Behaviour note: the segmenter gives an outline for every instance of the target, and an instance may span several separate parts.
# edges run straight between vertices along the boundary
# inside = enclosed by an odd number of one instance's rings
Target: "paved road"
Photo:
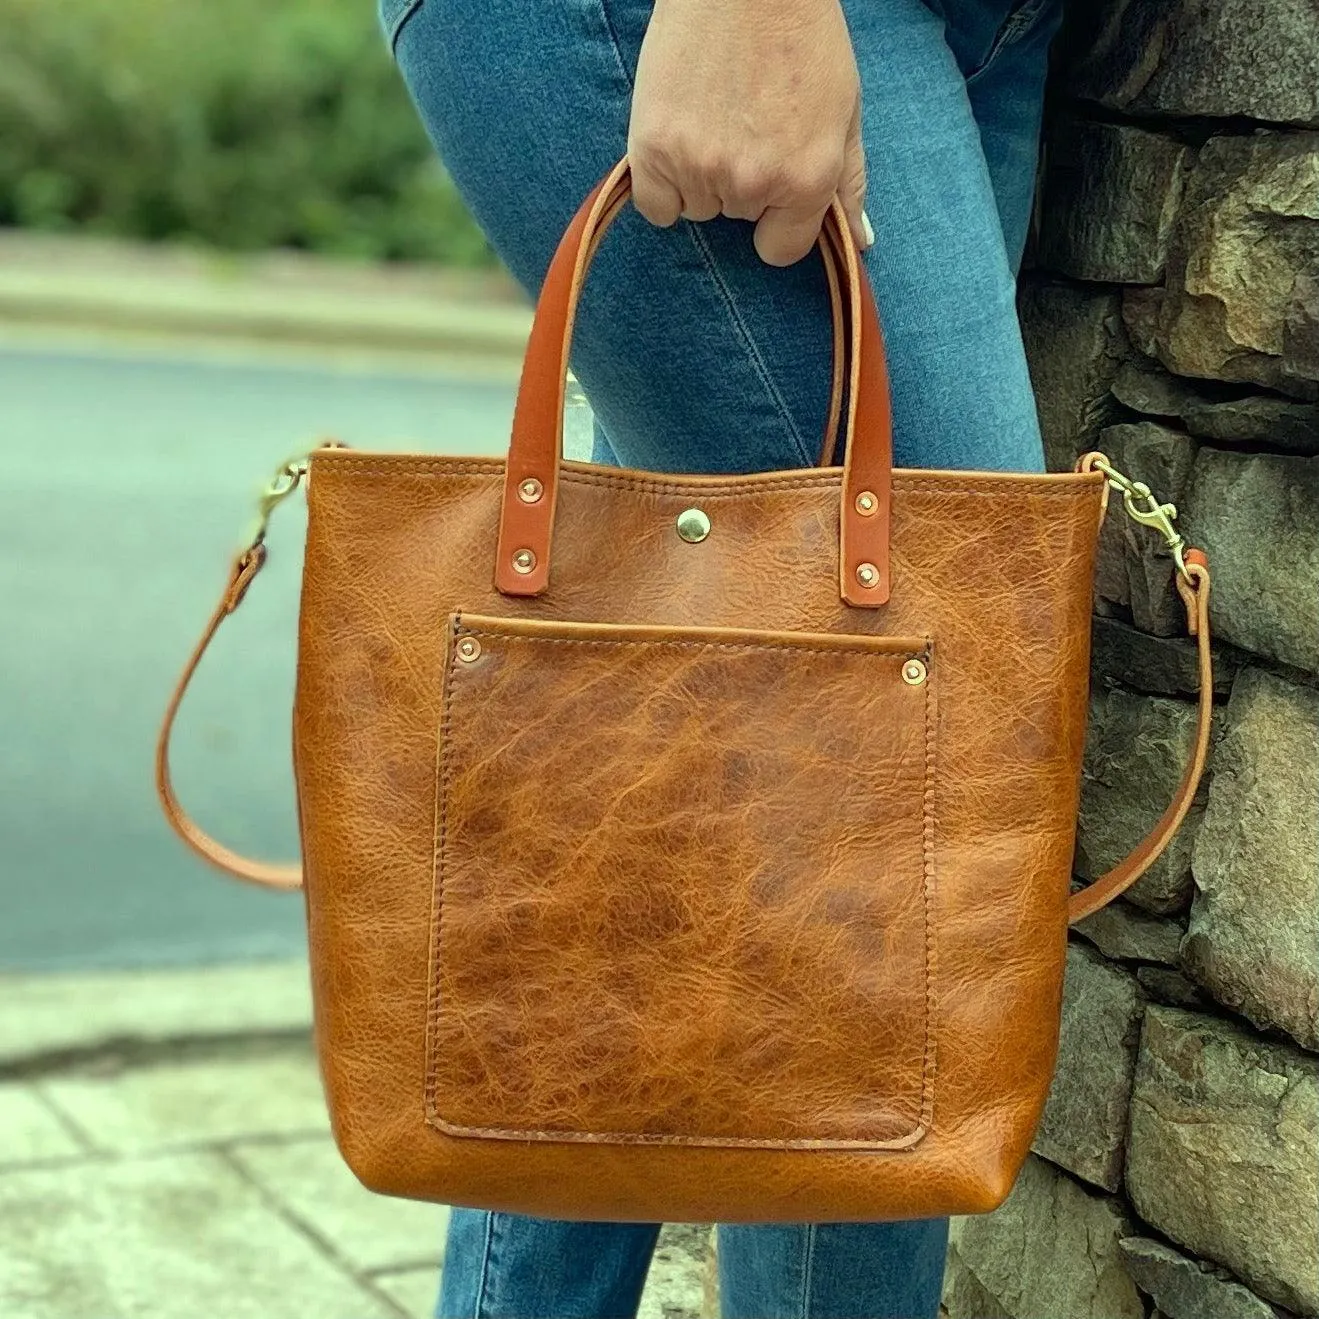
[[[246,889],[212,872],[178,845],[158,814],[152,784],[152,741],[165,695],[214,598],[259,482],[289,452],[325,433],[365,447],[408,447],[458,453],[502,453],[512,406],[512,381],[455,374],[384,374],[381,368],[276,359],[265,349],[245,355],[0,342],[0,969],[233,959],[294,951],[303,941],[300,898]],[[178,786],[198,817],[232,845],[275,857],[292,855],[294,836],[289,727],[302,512],[289,503],[272,531],[272,562],[196,683],[178,737]]]

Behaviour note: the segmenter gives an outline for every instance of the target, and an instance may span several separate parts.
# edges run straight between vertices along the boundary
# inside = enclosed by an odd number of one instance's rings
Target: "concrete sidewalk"
[[[367,264],[294,252],[241,255],[161,245],[0,229],[0,327],[181,335],[380,352],[453,353],[499,360],[520,361],[531,319],[530,307],[510,277],[500,271],[457,271],[435,266]]]
[[[0,977],[0,1314],[7,1319],[183,1319],[420,1319],[433,1310],[447,1212],[443,1207],[390,1200],[365,1192],[342,1163],[331,1141],[310,1041],[306,964],[292,963],[91,975]],[[680,1225],[666,1228],[643,1298],[642,1319],[694,1319],[704,1311],[709,1229]]]

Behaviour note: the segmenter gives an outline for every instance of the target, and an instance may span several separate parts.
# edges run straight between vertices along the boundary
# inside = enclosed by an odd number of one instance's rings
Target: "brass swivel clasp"
[[[336,440],[324,440],[314,448],[295,454],[282,464],[259,494],[257,501],[257,510],[246,541],[247,550],[252,550],[264,543],[270,520],[276,508],[295,492],[308,473],[310,456],[319,449],[348,447]]]
[[[252,549],[264,543],[269,523],[275,509],[296,490],[307,473],[309,452],[293,456],[281,466],[262,490],[257,499],[257,511],[247,537],[247,547]]]
[[[1147,484],[1130,478],[1112,466],[1103,455],[1095,454],[1089,457],[1088,465],[1104,473],[1111,487],[1122,493],[1125,510],[1134,521],[1155,528],[1162,535],[1182,577],[1191,582],[1184,555],[1186,543],[1173,524],[1178,512],[1172,503],[1160,503]]]

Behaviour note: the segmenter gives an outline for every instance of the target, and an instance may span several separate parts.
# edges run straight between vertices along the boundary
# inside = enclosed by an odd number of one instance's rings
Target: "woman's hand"
[[[865,163],[860,134],[860,85],[853,49],[839,0],[656,0],[639,58],[628,143],[635,207],[654,224],[669,227],[681,216],[700,221],[720,214],[756,221],[755,246],[764,261],[778,266],[793,263],[812,250],[833,195],[840,196],[857,244],[868,247],[874,240],[864,213]]]

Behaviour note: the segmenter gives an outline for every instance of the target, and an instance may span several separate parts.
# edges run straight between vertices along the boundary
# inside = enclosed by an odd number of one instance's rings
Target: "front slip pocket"
[[[932,1116],[934,657],[930,639],[576,623],[453,615],[448,625],[437,775],[435,875],[426,1071],[426,1119],[446,1134],[505,1139],[726,1146],[904,1148],[919,1142]]]

